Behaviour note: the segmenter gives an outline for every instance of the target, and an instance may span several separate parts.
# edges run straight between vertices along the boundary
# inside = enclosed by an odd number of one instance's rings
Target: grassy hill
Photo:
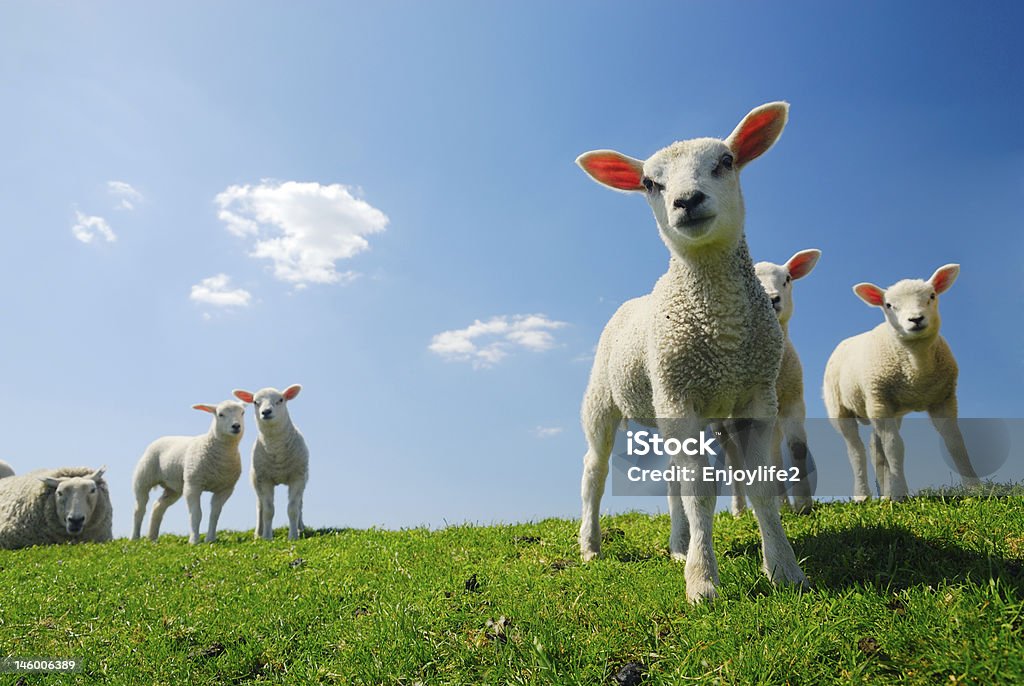
[[[810,516],[785,515],[784,523],[815,589],[806,593],[773,589],[760,572],[759,538],[754,517],[717,516],[714,542],[720,560],[721,598],[712,605],[693,607],[685,602],[683,568],[667,557],[668,518],[633,514],[605,518],[605,558],[585,566],[578,562],[575,522],[558,520],[510,526],[457,526],[438,531],[321,530],[293,544],[279,531],[273,543],[252,541],[250,533],[226,533],[216,545],[191,547],[181,537],[165,536],[155,545],[145,541],[0,551],[0,654],[83,658],[85,671],[72,675],[0,675],[0,683],[233,684],[237,683],[452,684],[600,684],[633,683],[641,670],[644,684],[1024,683],[1024,498],[1019,497],[919,498],[895,506],[885,503],[823,505]]]

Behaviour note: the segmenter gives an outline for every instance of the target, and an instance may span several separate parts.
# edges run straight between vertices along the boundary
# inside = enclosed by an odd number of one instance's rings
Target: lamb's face
[[[680,254],[703,244],[735,242],[743,230],[744,210],[739,181],[739,169],[733,153],[723,141],[708,138],[678,142],[656,153],[644,163],[642,182],[646,198],[654,213],[662,239],[673,253]]]
[[[243,422],[244,418],[245,406],[239,402],[231,401],[224,401],[216,406],[215,422],[216,424],[216,432],[221,435],[240,436],[243,434],[244,428]]]
[[[286,398],[281,392],[272,388],[266,388],[257,392],[254,396],[253,403],[255,407],[257,421],[261,424],[285,423],[288,418],[288,412]]]
[[[903,339],[911,339],[926,338],[937,334],[940,326],[937,294],[930,283],[919,279],[907,279],[899,282],[884,291],[884,302],[882,309],[887,321],[897,336]]]
[[[80,535],[94,512],[99,496],[100,485],[97,478],[91,477],[75,477],[53,478],[44,479],[45,483],[54,489],[54,499],[57,517],[64,526],[68,534],[75,536]]]
[[[786,323],[792,315],[793,310],[792,287],[793,280],[788,270],[785,266],[767,262],[760,262],[755,265],[755,272],[763,288],[771,300],[774,309],[781,323]]]

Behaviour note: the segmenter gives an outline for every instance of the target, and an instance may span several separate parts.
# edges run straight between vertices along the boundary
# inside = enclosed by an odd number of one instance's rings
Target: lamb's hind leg
[[[215,542],[217,537],[217,526],[220,514],[224,504],[233,492],[234,486],[214,493],[211,499],[211,510],[208,525],[208,530],[206,542],[211,543]]]
[[[800,416],[786,418],[781,420],[784,435],[791,455],[793,466],[797,471],[797,480],[793,486],[793,510],[800,514],[806,514],[810,512],[813,506],[813,502],[809,472],[810,456],[807,446],[807,439],[804,424],[803,412]]]
[[[807,580],[796,559],[794,552],[782,526],[778,506],[778,486],[775,481],[756,479],[748,489],[749,497],[758,520],[763,547],[763,569],[771,581],[776,584],[783,583],[806,587]],[[754,418],[747,435],[746,452],[746,463],[752,468],[761,465],[767,465],[772,438],[776,409],[775,389],[769,388],[758,394],[744,413]]]
[[[134,513],[133,529],[131,537],[131,540],[136,540],[140,538],[142,524],[149,498],[149,489],[143,489],[140,487],[136,486],[135,495],[136,501]]]
[[[735,437],[729,433],[729,427],[728,422],[716,422],[712,426],[724,451],[726,467],[731,471],[745,468],[742,459],[742,452]],[[744,485],[741,480],[735,480],[731,486],[731,494],[730,511],[734,516],[738,516],[746,510],[746,499]]]
[[[181,497],[181,493],[164,487],[163,493],[154,503],[150,518],[149,534],[148,536],[151,541],[156,541],[159,535],[159,531],[166,509]]]
[[[603,407],[597,408],[591,403],[586,404],[590,412],[584,411],[584,430],[588,444],[588,450],[584,457],[584,466],[581,487],[582,510],[579,542],[582,560],[589,561],[600,555],[601,535],[599,522],[600,504],[603,494],[607,477],[610,456],[614,443],[615,431],[621,419],[620,413],[609,402]]]
[[[306,483],[304,479],[299,479],[289,484],[288,489],[288,494],[289,540],[297,540],[302,530],[301,518],[303,494]]]

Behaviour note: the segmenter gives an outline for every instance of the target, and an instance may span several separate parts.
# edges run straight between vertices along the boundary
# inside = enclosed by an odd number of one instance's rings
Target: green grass
[[[283,683],[394,684],[609,684],[623,664],[642,663],[647,684],[1024,683],[1024,497],[917,498],[904,503],[829,504],[804,517],[786,514],[783,521],[815,589],[805,593],[773,589],[761,573],[758,531],[753,516],[715,518],[715,546],[720,564],[720,599],[711,605],[691,606],[685,602],[683,567],[667,556],[668,518],[633,514],[605,518],[605,558],[584,566],[577,560],[576,522],[559,520],[497,527],[457,526],[438,531],[323,530],[290,544],[279,530],[273,543],[251,541],[251,533],[226,533],[214,546],[189,547],[183,538],[165,535],[157,545],[145,541],[0,551],[0,650],[2,654],[84,658],[85,670],[77,675],[0,675],[0,683],[86,683],[188,684]]]

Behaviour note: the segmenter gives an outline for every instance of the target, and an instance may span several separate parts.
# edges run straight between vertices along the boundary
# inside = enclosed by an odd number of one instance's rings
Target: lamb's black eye
[[[936,296],[935,292],[934,294],[933,292],[930,297],[930,300],[935,300]]]
[[[728,170],[733,168],[734,163],[734,159],[732,155],[727,153],[721,159],[719,165],[720,167]]]
[[[787,276],[785,282],[787,285],[790,284],[791,280],[791,276]]]
[[[653,193],[659,185],[650,178],[645,176],[642,180],[642,184],[648,193]]]

